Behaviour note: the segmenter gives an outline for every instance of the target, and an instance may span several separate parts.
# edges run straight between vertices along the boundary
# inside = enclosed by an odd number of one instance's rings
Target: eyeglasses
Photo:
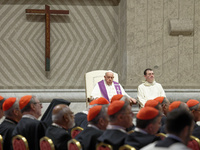
[[[42,106],[42,103],[38,102],[33,103],[36,104],[40,104],[38,105]]]

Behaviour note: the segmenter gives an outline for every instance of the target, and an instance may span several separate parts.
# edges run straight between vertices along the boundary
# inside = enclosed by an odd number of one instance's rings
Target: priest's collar
[[[144,81],[144,85],[147,86],[151,86],[157,83],[156,82],[155,80],[151,83],[147,81]]]
[[[9,118],[5,118],[4,121],[9,122],[12,124],[17,124],[17,122]]]
[[[85,111],[81,111],[83,112],[81,113],[88,114],[88,111],[84,110]]]
[[[66,130],[67,133],[68,131],[66,129],[56,123],[52,123],[52,126],[54,126],[58,128],[60,128]]]
[[[136,131],[144,134],[148,134],[146,131],[137,127],[135,127],[134,131]]]
[[[30,114],[26,114],[22,116],[22,118],[26,118],[35,119],[37,120],[37,118]]]
[[[63,128],[61,126],[55,123],[52,123],[52,125],[58,127],[59,128]]]
[[[109,125],[108,124],[107,129],[116,129],[126,133],[126,129],[124,127],[116,125]]]
[[[183,143],[183,142],[180,137],[177,136],[173,134],[168,134],[170,133],[166,134],[166,136],[170,138],[175,139]]]
[[[96,126],[91,124],[88,124],[88,127],[91,127],[99,130],[100,129]]]

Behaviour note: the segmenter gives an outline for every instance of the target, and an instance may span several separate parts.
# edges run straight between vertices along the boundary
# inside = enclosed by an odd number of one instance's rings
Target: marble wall
[[[0,1],[0,27],[0,57],[1,63],[0,68],[1,72],[0,85],[0,89],[84,89],[85,87],[84,77],[85,73],[94,70],[107,70],[109,69],[118,72],[119,56],[119,47],[118,43],[119,39],[119,0],[50,0],[52,1],[46,0],[10,0],[8,1]],[[25,13],[25,9],[44,9],[45,5],[49,5],[52,10],[69,10],[69,15],[51,15],[50,20],[51,43],[50,44],[50,65],[51,71],[47,73],[45,71],[45,18],[44,14],[29,14]]]
[[[199,89],[200,85],[199,74],[200,76],[200,51],[199,44],[200,46],[199,26],[200,16],[198,15],[200,11],[199,7],[200,5],[200,0],[150,0],[152,1],[144,0],[128,0],[127,3],[128,8],[127,11],[127,77],[126,86],[127,88],[136,87],[143,79],[143,70],[148,67],[154,69],[156,80],[161,83],[165,89]]]

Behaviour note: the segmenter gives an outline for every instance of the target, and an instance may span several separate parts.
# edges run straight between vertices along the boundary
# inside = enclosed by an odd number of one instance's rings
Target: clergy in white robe
[[[138,91],[137,95],[138,97],[138,101],[141,107],[145,107],[144,106],[147,100],[150,100],[155,98],[158,97],[163,96],[161,97],[166,97],[165,92],[163,89],[162,85],[156,82],[154,78],[154,73],[152,69],[149,68],[144,71],[144,76],[146,79],[146,81],[138,86]]]

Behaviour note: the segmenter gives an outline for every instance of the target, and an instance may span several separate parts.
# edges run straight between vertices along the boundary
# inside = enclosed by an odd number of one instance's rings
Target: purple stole
[[[106,88],[104,82],[104,80],[100,80],[102,81],[98,82],[99,87],[102,94],[104,98],[106,98],[110,103],[108,96]],[[114,81],[113,82],[114,86],[116,90],[117,94],[122,94],[121,89],[119,83],[118,83]]]

